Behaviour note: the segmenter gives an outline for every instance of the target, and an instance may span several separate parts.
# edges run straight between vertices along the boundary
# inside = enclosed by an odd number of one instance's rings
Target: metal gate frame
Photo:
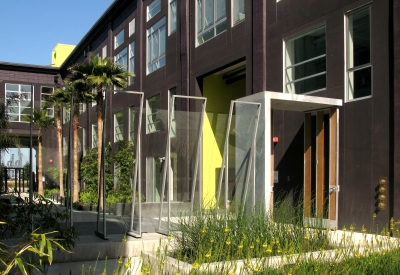
[[[100,232],[100,209],[98,210],[97,217],[97,228],[95,232],[95,235],[105,240],[109,238],[107,237],[106,218],[106,207],[104,207],[106,202],[105,175],[104,177],[105,169],[105,157],[106,147],[105,143],[106,131],[105,131],[107,123],[107,114],[106,110],[108,98],[114,92],[140,95],[139,120],[139,126],[137,135],[136,154],[136,160],[134,166],[134,177],[132,197],[131,216],[130,229],[125,233],[134,237],[141,237],[141,204],[140,200],[141,194],[141,185],[140,168],[141,150],[140,146],[141,142],[141,129],[143,106],[144,92],[117,90],[106,90],[104,94],[105,96],[103,103],[103,125],[102,146],[101,153],[102,151],[101,162],[100,179],[103,185],[103,209],[102,213],[103,219],[103,232]],[[139,182],[138,188],[139,198],[139,204],[138,208],[139,214],[139,231],[133,231],[133,221],[135,198],[135,192],[138,180]]]
[[[220,199],[221,194],[222,182],[225,171],[225,203],[224,201],[225,209],[226,216],[228,212],[228,168],[229,136],[232,120],[234,104],[237,103],[257,106],[257,111],[255,125],[255,130],[252,137],[252,144],[250,148],[249,169],[252,172],[247,173],[245,182],[244,191],[244,201],[246,201],[249,182],[250,180],[250,174],[253,174],[253,185],[252,204],[252,208],[256,207],[255,206],[255,157],[256,139],[259,121],[261,108],[261,103],[249,102],[235,100],[231,100],[230,109],[229,114],[225,139],[225,143],[224,150],[223,159],[220,172],[216,204],[216,209],[218,209],[218,203]],[[243,202],[242,206],[244,211],[245,204]]]
[[[169,98],[172,98],[171,104],[168,105],[168,127],[167,138],[165,162],[163,166],[162,186],[161,193],[163,196],[165,191],[165,187],[167,176],[168,178],[168,192],[167,196],[168,214],[168,218],[167,223],[168,225],[166,230],[161,228],[161,219],[164,200],[162,198],[160,201],[160,208],[158,226],[159,227],[155,230],[159,233],[167,235],[170,233],[171,213],[170,188],[170,182],[169,180],[170,176],[170,172],[169,165],[171,153],[170,142],[171,137],[172,117],[172,113],[174,109],[175,98],[182,98],[187,99],[202,100],[203,102],[200,121],[199,130],[197,141],[197,146],[195,158],[195,163],[193,179],[192,185],[191,204],[190,213],[193,213],[195,191],[196,187],[198,173],[201,154],[200,155],[201,144],[201,140],[203,129],[203,125],[206,106],[207,98],[194,96],[176,95],[171,96],[169,91]],[[201,187],[199,196],[201,196]],[[201,205],[201,199],[200,202]]]

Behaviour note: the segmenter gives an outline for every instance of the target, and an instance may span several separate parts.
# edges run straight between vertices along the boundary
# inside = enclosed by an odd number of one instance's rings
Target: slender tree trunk
[[[99,210],[102,210],[103,208],[104,203],[103,198],[103,183],[101,179],[101,165],[102,151],[103,123],[103,89],[99,88],[98,90],[97,99],[97,117],[98,139],[97,143],[98,149],[98,183],[99,205]]]
[[[64,197],[63,175],[63,161],[62,142],[62,135],[61,120],[59,115],[57,115],[56,118],[57,139],[58,145],[58,160],[59,176],[59,180],[60,196],[63,197]]]
[[[73,118],[73,169],[73,202],[75,202],[79,201],[79,191],[78,170],[78,137],[79,119],[79,115],[75,114]]]
[[[37,165],[38,173],[37,177],[38,191],[38,195],[44,196],[44,191],[42,177],[42,127],[39,127],[38,134],[38,153],[37,151],[38,157],[38,161]]]

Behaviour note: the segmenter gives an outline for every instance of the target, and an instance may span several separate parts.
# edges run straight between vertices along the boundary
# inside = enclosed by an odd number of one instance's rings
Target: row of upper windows
[[[289,39],[285,41],[284,68],[284,89],[286,93],[298,94],[302,94],[320,91],[326,89],[326,29],[325,25],[313,29]],[[371,48],[371,29],[370,7],[362,9],[346,15],[346,54],[345,58],[346,84],[346,101],[369,97],[372,95],[372,71]]]
[[[196,46],[200,45],[226,30],[226,0],[197,0],[196,8],[197,12],[197,39]],[[147,31],[147,74],[149,74],[165,65],[166,39],[166,18],[163,17],[150,27]],[[130,72],[134,73],[134,41],[129,45],[129,66],[127,55],[128,48],[124,48],[115,55],[115,60],[118,64],[123,66]],[[168,0],[168,35],[176,32],[177,26],[177,0]],[[233,25],[242,22],[245,18],[245,0],[232,0]],[[161,11],[161,0],[152,0],[147,7],[147,22]],[[114,36],[114,50],[119,47],[125,42],[125,30],[123,29]],[[135,33],[135,18],[129,22],[129,38]],[[107,44],[102,49],[102,58],[107,58]],[[96,55],[100,58],[100,52]]]
[[[29,117],[31,113],[32,108],[39,104],[41,108],[46,108],[48,117],[54,117],[54,108],[53,104],[49,104],[49,99],[54,91],[54,87],[50,86],[40,86],[40,101],[38,102],[32,101],[32,97],[34,93],[34,88],[33,91],[31,85],[18,84],[10,83],[5,83],[7,113],[11,122],[28,122],[27,117]],[[63,107],[63,123],[68,122],[70,118],[70,113],[67,107]],[[85,110],[85,104],[81,103],[79,105],[79,114],[83,113]]]

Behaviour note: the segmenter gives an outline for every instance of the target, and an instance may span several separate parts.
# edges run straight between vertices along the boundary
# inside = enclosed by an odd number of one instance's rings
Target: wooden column
[[[336,220],[336,214],[337,186],[337,167],[338,145],[337,141],[338,127],[337,129],[338,110],[333,108],[330,111],[330,150],[329,157],[330,155],[329,164],[329,183],[330,187],[336,187],[335,191],[331,192],[329,195],[329,220]]]
[[[317,114],[317,152],[316,161],[317,161],[316,165],[317,165],[316,169],[317,173],[316,178],[316,214],[318,218],[323,218],[324,194],[324,179],[325,173],[324,144],[325,140],[324,129],[324,111],[318,111]]]
[[[304,122],[304,217],[311,218],[311,171],[312,171],[311,167],[312,157],[311,134],[311,114],[306,112]]]

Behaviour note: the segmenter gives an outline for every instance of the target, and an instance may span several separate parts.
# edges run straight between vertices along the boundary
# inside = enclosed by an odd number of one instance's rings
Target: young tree
[[[32,117],[28,116],[24,116],[24,120],[29,121],[31,121],[38,126],[38,164],[37,162],[38,174],[37,178],[38,180],[38,194],[42,196],[44,196],[44,192],[42,178],[42,140],[43,132],[46,128],[51,127],[55,127],[54,120],[54,118],[50,117],[49,118],[47,106],[46,105],[43,109],[39,110],[33,110],[33,115]]]
[[[112,58],[107,58],[103,59],[91,53],[89,60],[87,59],[70,67],[71,74],[69,75],[68,80],[76,84],[80,83],[91,87],[97,91],[96,100],[96,110],[98,126],[98,174],[97,178],[98,182],[98,188],[100,199],[100,209],[103,209],[103,187],[100,179],[101,161],[102,154],[101,153],[102,147],[103,125],[103,102],[106,89],[123,88],[127,86],[128,82],[128,77],[133,77],[133,73],[127,72],[125,67],[116,64]]]

